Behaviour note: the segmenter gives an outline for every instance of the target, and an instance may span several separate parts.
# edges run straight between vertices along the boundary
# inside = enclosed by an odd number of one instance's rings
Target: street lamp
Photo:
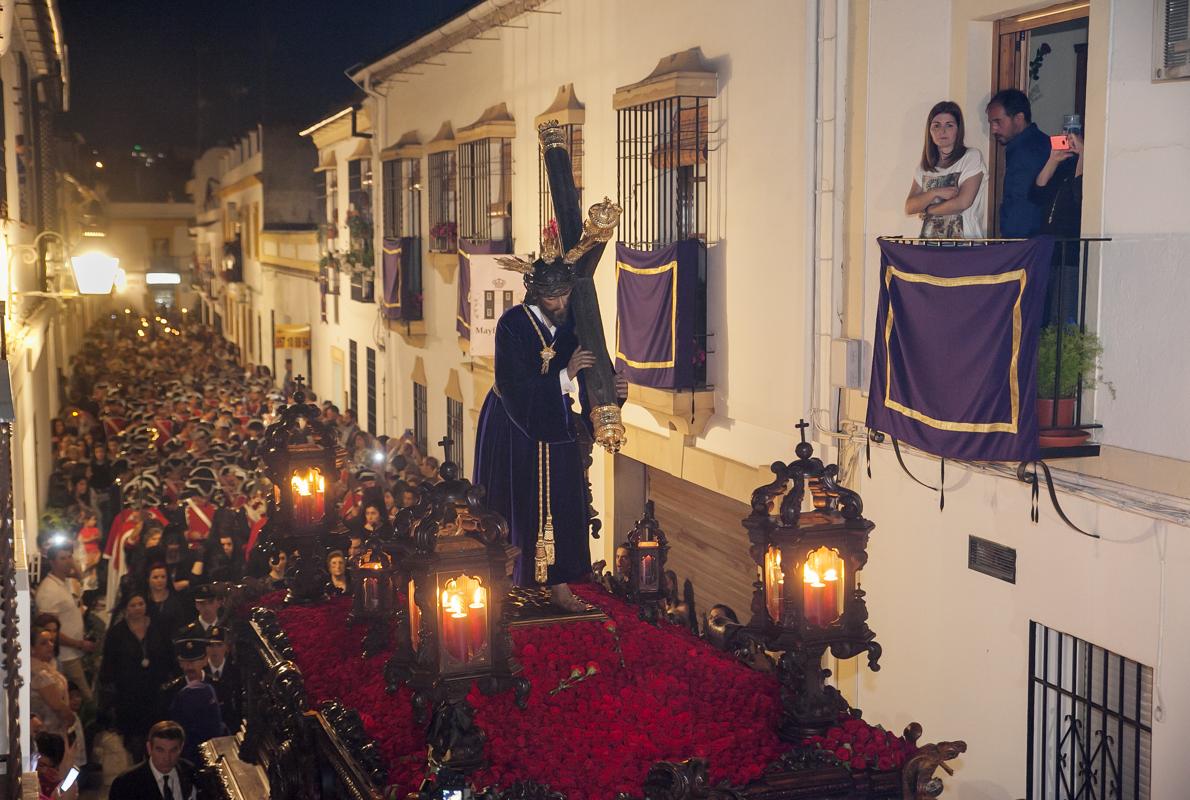
[[[63,291],[59,282],[58,291],[12,291],[13,269],[7,270],[9,294],[15,296],[74,297],[80,295],[109,295],[120,277],[119,259],[97,250],[89,250],[84,253],[68,257],[77,292]],[[41,245],[45,240],[54,239],[59,241],[64,254],[69,252],[69,244],[63,235],[53,230],[44,230],[29,243],[13,243],[8,245],[10,254],[17,254],[26,265],[36,264],[42,256]]]
[[[119,258],[97,251],[90,251],[70,258],[76,285],[80,294],[87,295],[99,295],[110,294],[116,282],[119,268]]]

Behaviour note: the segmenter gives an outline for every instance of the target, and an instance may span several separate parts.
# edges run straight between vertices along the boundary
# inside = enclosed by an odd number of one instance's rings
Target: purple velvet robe
[[[555,564],[549,567],[548,585],[578,581],[590,572],[587,504],[585,500],[585,478],[575,426],[585,423],[573,412],[571,398],[561,392],[559,374],[565,368],[578,344],[571,321],[557,329],[554,338],[526,306],[518,305],[503,314],[497,325],[495,340],[495,384],[484,403],[478,423],[474,483],[485,487],[488,507],[504,516],[509,524],[511,543],[521,549],[514,570],[514,582],[519,586],[535,586],[534,565],[537,538],[542,524],[539,483],[539,443],[546,442],[549,454],[549,495],[556,545]],[[545,375],[541,373],[541,334],[556,350]]]

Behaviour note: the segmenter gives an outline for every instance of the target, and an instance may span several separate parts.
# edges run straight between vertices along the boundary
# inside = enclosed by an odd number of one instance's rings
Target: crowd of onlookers
[[[188,797],[199,744],[212,737],[239,730],[241,678],[234,648],[234,623],[224,606],[229,587],[251,578],[264,587],[283,587],[288,557],[265,532],[272,486],[256,457],[263,435],[296,384],[288,368],[279,389],[267,368],[246,369],[234,345],[183,315],[162,311],[150,319],[126,310],[96,324],[73,361],[62,391],[70,401],[50,423],[54,461],[48,506],[39,523],[32,646],[31,710],[42,788],[53,788],[73,767],[81,770],[83,786],[99,786],[116,776],[101,774],[100,764],[141,762],[112,783],[111,798],[144,797],[144,780],[155,779],[158,796]],[[329,487],[341,524],[326,558],[330,592],[347,592],[347,564],[368,536],[391,525],[400,509],[416,504],[428,485],[437,481],[439,461],[419,451],[410,432],[400,437],[375,437],[359,428],[354,413],[324,401],[320,414],[348,455],[348,466]],[[161,791],[172,775],[172,795]]]

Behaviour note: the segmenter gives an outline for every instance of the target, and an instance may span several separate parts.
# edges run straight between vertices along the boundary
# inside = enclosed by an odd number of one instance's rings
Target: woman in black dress
[[[143,758],[146,732],[156,719],[161,702],[161,687],[176,669],[168,636],[161,626],[149,616],[146,592],[136,589],[127,596],[119,620],[110,627],[104,640],[103,659],[99,676],[104,702],[113,712],[116,730],[121,734],[125,748],[134,759]]]
[[[167,569],[164,563],[158,562],[148,567],[147,582],[147,590],[144,595],[148,608],[148,614],[168,641],[172,640],[174,632],[195,616],[193,605],[186,606],[178,593],[172,590]]]

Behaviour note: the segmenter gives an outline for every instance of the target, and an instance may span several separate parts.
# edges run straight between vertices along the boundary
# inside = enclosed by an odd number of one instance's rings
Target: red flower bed
[[[570,800],[611,800],[619,791],[638,793],[653,762],[700,756],[709,759],[712,782],[745,783],[760,776],[764,767],[790,748],[775,736],[780,711],[778,686],[773,678],[750,669],[674,626],[654,627],[638,620],[636,608],[607,595],[595,586],[581,586],[575,591],[608,612],[610,622],[590,621],[518,628],[512,633],[517,656],[533,686],[527,710],[516,709],[511,692],[486,698],[473,689],[470,699],[477,709],[477,722],[488,735],[488,767],[471,776],[475,785],[506,785],[515,780],[534,779],[566,794]],[[365,629],[344,624],[350,600],[338,598],[320,606],[277,609],[305,681],[311,705],[334,698],[358,710],[368,733],[376,739],[389,764],[391,781],[405,791],[416,789],[425,768],[424,732],[413,724],[408,688],[391,697],[385,693],[382,673],[387,653],[364,659],[358,655]],[[549,694],[578,669],[584,678],[553,694]],[[623,668],[615,648],[617,637],[623,654]]]

